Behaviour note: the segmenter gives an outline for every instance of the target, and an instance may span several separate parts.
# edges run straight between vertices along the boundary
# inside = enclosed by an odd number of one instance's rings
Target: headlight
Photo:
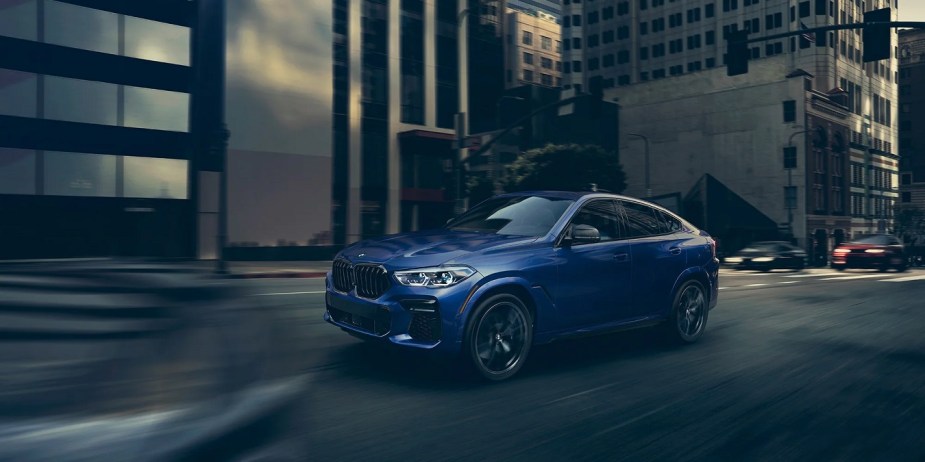
[[[833,253],[838,254],[845,254],[850,253],[850,249],[840,248],[836,248],[833,252]]]
[[[731,263],[740,263],[744,260],[740,257],[729,257],[725,259],[726,262]]]
[[[454,286],[476,272],[473,269],[465,266],[450,266],[446,267],[437,267],[398,271],[394,273],[396,280],[403,285],[407,286],[424,287],[434,287],[436,288]]]
[[[883,249],[869,249],[865,250],[865,253],[872,253],[876,254],[883,253],[886,251]]]
[[[751,260],[754,262],[769,262],[774,261],[775,258],[773,257],[758,257]]]

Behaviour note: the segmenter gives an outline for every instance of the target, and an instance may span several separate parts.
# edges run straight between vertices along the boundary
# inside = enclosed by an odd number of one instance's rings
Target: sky
[[[921,0],[900,0],[899,7],[899,21],[921,21],[925,22],[925,1]]]

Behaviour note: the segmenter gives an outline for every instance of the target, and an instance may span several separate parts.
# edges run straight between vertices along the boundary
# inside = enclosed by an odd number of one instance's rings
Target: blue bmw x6
[[[486,379],[501,380],[514,375],[523,365],[532,346],[566,337],[657,325],[679,343],[692,343],[703,335],[710,309],[717,304],[719,266],[712,237],[658,205],[623,196],[593,192],[525,192],[499,195],[475,206],[440,229],[400,234],[359,242],[338,253],[327,276],[325,320],[358,337],[378,340],[408,348],[429,350],[461,357]]]

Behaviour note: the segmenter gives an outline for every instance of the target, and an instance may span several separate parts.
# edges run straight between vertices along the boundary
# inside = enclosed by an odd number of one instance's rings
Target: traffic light
[[[890,25],[867,26],[863,27],[863,62],[871,62],[890,58],[892,50]],[[884,9],[875,10],[864,13],[864,23],[887,23],[891,22],[891,8],[882,8]]]
[[[726,38],[727,48],[726,63],[728,76],[732,76],[744,74],[748,73],[748,61],[750,57],[750,51],[748,47],[748,31],[744,30],[740,31],[731,31]]]

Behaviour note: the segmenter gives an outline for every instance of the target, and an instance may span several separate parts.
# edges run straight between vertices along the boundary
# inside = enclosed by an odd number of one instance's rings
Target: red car
[[[841,244],[832,251],[831,267],[839,271],[849,268],[861,268],[878,269],[882,271],[893,268],[900,272],[907,270],[907,262],[903,245],[899,239],[890,235],[876,234],[862,237],[854,241]]]

